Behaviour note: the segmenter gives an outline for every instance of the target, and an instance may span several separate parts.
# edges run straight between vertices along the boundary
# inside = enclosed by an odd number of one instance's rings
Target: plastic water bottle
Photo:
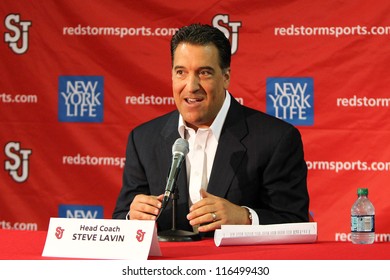
[[[373,205],[368,198],[368,188],[359,188],[357,191],[358,197],[351,209],[351,240],[353,244],[372,244],[375,239],[375,210]]]

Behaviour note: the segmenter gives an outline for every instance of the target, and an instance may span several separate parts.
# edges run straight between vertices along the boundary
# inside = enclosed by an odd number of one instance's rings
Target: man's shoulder
[[[162,115],[149,120],[135,127],[134,130],[146,130],[160,128],[164,127],[169,121],[178,120],[178,112],[179,111],[175,110],[170,112],[169,112]],[[177,125],[177,121],[176,121],[176,125]]]
[[[246,106],[242,106],[245,117],[247,122],[249,126],[260,127],[267,127],[271,128],[284,130],[287,129],[295,128],[294,126],[286,121],[273,116],[266,113],[257,109],[251,108]]]

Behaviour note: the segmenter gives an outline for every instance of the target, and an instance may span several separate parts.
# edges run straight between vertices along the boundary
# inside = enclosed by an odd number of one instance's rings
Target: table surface
[[[369,245],[356,245],[349,242],[319,242],[307,244],[289,244],[267,245],[225,246],[218,247],[214,244],[214,240],[212,238],[191,242],[159,242],[162,254],[160,257],[149,257],[150,260],[390,260],[390,242],[376,243]],[[0,230],[0,260],[37,260],[58,259],[60,258],[42,257],[42,253],[46,238],[47,232],[43,231],[28,231]]]

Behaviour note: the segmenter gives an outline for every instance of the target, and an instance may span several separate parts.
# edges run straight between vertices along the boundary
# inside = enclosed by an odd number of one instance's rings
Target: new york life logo
[[[313,79],[308,77],[302,78],[293,78],[268,78],[266,86],[266,107],[267,113],[276,117],[284,120],[294,125],[303,126],[310,126],[314,124],[314,84]]]
[[[58,217],[65,218],[91,219],[103,219],[104,217],[103,208],[102,206],[98,206],[76,205],[72,205],[60,204],[58,210]]]
[[[58,103],[59,107],[59,121],[66,122],[103,122],[103,115],[104,85],[102,76],[59,76],[59,83]]]

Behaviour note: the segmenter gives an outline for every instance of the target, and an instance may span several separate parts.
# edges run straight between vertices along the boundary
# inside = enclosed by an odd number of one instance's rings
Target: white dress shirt
[[[186,125],[181,115],[180,114],[178,125],[178,130],[181,137],[189,141],[189,152],[186,157],[186,164],[189,192],[189,202],[190,206],[203,198],[200,197],[200,187],[207,191],[207,187],[211,172],[222,128],[226,118],[231,102],[231,97],[228,91],[226,91],[226,96],[223,104],[220,110],[212,124],[209,128],[200,128],[196,131]],[[256,212],[247,207],[243,206],[250,211],[252,218],[252,224],[255,225],[259,224],[259,220]]]

